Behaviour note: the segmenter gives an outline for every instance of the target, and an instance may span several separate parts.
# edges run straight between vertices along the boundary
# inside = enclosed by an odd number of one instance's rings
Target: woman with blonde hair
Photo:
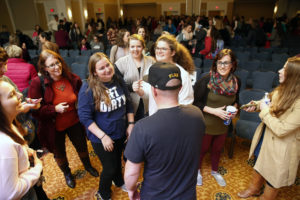
[[[66,153],[65,139],[67,135],[74,146],[85,168],[92,176],[97,177],[99,176],[98,172],[91,165],[88,153],[84,127],[80,124],[76,106],[78,93],[81,86],[82,82],[78,76],[70,72],[66,64],[60,55],[50,50],[44,50],[41,52],[38,66],[43,79],[37,77],[32,80],[29,88],[28,95],[31,98],[43,98],[40,109],[33,112],[33,116],[39,121],[38,132],[39,139],[42,146],[47,148],[50,152],[54,153],[54,158],[61,170],[64,174],[67,185],[71,188],[74,188],[76,184],[71,172],[67,158]]]
[[[238,196],[242,198],[246,198],[260,195],[260,189],[266,181],[264,192],[260,199],[265,200],[274,200],[278,193],[278,189],[287,186],[294,184],[297,174],[300,158],[300,81],[300,57],[290,57],[287,61],[283,68],[279,70],[279,82],[280,84],[269,96],[270,103],[264,99],[257,101],[251,101],[252,106],[244,110],[251,112],[258,111],[262,122],[258,127],[253,137],[252,144],[250,149],[249,158],[254,155],[255,163],[251,182],[248,188],[244,191],[238,193]]]
[[[42,44],[42,50],[46,50],[47,49],[55,52],[59,54],[59,46],[55,43],[48,41],[44,41],[46,42]]]
[[[7,72],[4,74],[8,77],[16,84],[18,88],[21,92],[29,86],[29,81],[36,77],[37,77],[37,72],[32,64],[28,63],[22,58],[23,52],[21,48],[19,46],[15,45],[11,45],[6,48],[6,51],[9,57],[7,61]]]
[[[103,167],[100,179],[99,189],[96,195],[98,199],[111,199],[111,187],[112,183],[126,191],[122,174],[122,168],[121,159],[125,139],[126,141],[126,135],[129,136],[134,125],[134,118],[132,105],[130,101],[130,96],[126,86],[123,80],[115,74],[114,67],[105,54],[101,53],[95,53],[90,57],[89,64],[89,76],[87,82],[83,84],[79,92],[78,105],[78,112],[80,120],[86,128],[88,137],[92,144],[94,150],[101,162]],[[128,128],[125,124],[129,124]]]
[[[125,56],[129,54],[128,45],[128,39],[130,35],[130,33],[129,31],[125,29],[120,29],[117,35],[116,44],[111,48],[110,55],[110,60],[113,64],[120,58]]]
[[[172,35],[162,35],[157,39],[155,46],[155,53],[156,61],[160,62],[173,63],[179,68],[181,72],[182,82],[182,87],[179,93],[179,103],[185,105],[192,104],[194,99],[192,83],[190,78],[190,74],[194,72],[195,67],[191,56],[189,52],[183,45],[176,41],[176,38]],[[157,111],[157,107],[151,92],[151,88],[150,84],[144,82],[141,84],[133,83],[139,86],[134,88],[133,87],[134,91],[145,98],[149,98],[149,115],[153,114]]]
[[[136,121],[144,117],[144,111],[148,109],[147,100],[143,100],[140,96],[133,91],[135,81],[142,80],[145,75],[148,74],[149,68],[155,61],[152,57],[143,55],[143,51],[145,47],[145,43],[143,37],[137,34],[133,34],[133,35],[129,37],[129,50],[130,54],[119,59],[115,64],[118,69],[122,75],[127,85],[130,92],[131,97],[134,109],[135,117]]]

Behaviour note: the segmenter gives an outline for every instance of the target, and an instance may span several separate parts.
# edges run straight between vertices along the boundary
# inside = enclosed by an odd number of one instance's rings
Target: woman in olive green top
[[[203,111],[205,119],[206,129],[201,148],[199,168],[197,180],[197,185],[202,185],[202,177],[200,171],[203,158],[211,146],[212,175],[216,180],[220,186],[226,186],[226,183],[222,176],[217,172],[220,158],[221,151],[224,146],[228,128],[224,123],[224,121],[235,117],[236,113],[229,116],[225,109],[229,105],[233,105],[237,107],[240,84],[239,79],[232,73],[236,70],[237,64],[236,58],[230,49],[223,49],[218,54],[214,60],[209,74],[200,79],[195,85],[194,90],[194,104]]]

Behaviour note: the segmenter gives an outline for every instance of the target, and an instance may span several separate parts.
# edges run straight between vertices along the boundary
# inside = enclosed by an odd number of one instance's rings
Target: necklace
[[[65,87],[66,87],[64,83],[60,84],[59,86],[55,86],[55,88],[61,91],[64,91]]]

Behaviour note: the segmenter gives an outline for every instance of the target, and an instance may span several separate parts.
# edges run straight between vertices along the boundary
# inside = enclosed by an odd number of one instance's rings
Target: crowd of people
[[[109,18],[106,23],[107,31],[102,19],[92,20],[87,24],[86,31],[82,32],[77,23],[72,24],[55,16],[49,24],[50,33],[44,32],[37,24],[31,40],[19,33],[9,35],[8,41],[1,37],[0,56],[0,110],[1,114],[0,131],[0,170],[8,172],[0,178],[0,199],[46,199],[45,194],[37,183],[42,171],[43,157],[39,159],[36,152],[37,148],[24,139],[27,132],[17,120],[18,115],[29,112],[34,118],[37,128],[37,136],[38,148],[54,154],[54,159],[64,175],[67,187],[76,188],[76,182],[71,172],[66,154],[65,139],[67,135],[74,146],[85,169],[94,177],[99,177],[99,173],[91,164],[87,148],[87,137],[90,142],[103,167],[100,177],[97,199],[111,199],[111,184],[121,188],[128,193],[130,199],[196,199],[196,185],[202,186],[201,164],[206,153],[211,149],[211,174],[220,186],[226,186],[226,181],[218,171],[219,162],[229,128],[225,122],[238,116],[238,111],[228,113],[225,107],[232,106],[238,110],[241,81],[235,74],[238,64],[234,52],[229,47],[233,41],[245,41],[246,45],[268,48],[272,46],[282,47],[288,34],[299,34],[300,21],[298,16],[288,22],[285,16],[274,20],[251,20],[247,22],[243,19],[235,16],[231,24],[227,17],[177,16],[156,19],[152,17],[138,19],[135,21],[126,19],[115,22]],[[238,193],[238,197],[245,198],[257,195],[266,200],[276,199],[278,188],[294,184],[299,163],[300,93],[300,57],[295,56],[288,59],[279,71],[279,84],[269,96],[269,100],[251,101],[245,110],[249,112],[258,111],[262,122],[258,127],[254,135],[249,157],[255,156],[253,179],[247,190]],[[60,53],[60,49],[78,49],[82,52],[89,49],[95,50],[88,63],[88,78],[84,83],[77,74],[72,73]],[[193,57],[213,60],[209,73],[200,79],[193,85],[191,77],[195,70]],[[31,59],[27,52],[30,47],[39,49],[39,57]],[[142,166],[144,169],[143,180],[140,190],[138,180]],[[122,158],[126,162],[124,178],[122,174]],[[266,182],[264,194],[260,195],[260,188]]]

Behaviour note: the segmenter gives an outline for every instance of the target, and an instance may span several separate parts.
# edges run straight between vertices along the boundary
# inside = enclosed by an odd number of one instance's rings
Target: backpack
[[[224,49],[224,41],[219,39],[218,41],[217,39],[217,46],[215,52],[214,52],[211,54],[213,59],[214,58],[215,58],[218,53],[223,49]]]
[[[17,119],[20,124],[21,122],[22,127],[26,130],[27,134],[27,135],[24,136],[24,138],[27,142],[29,146],[33,141],[35,137],[36,133],[37,121],[32,117],[31,112],[32,111],[30,111],[26,113],[22,113],[18,114]],[[44,94],[45,88],[44,79],[42,76],[38,76],[40,80],[42,91],[42,97]],[[29,86],[22,91],[23,96],[23,100],[26,100],[26,98],[28,95]]]

